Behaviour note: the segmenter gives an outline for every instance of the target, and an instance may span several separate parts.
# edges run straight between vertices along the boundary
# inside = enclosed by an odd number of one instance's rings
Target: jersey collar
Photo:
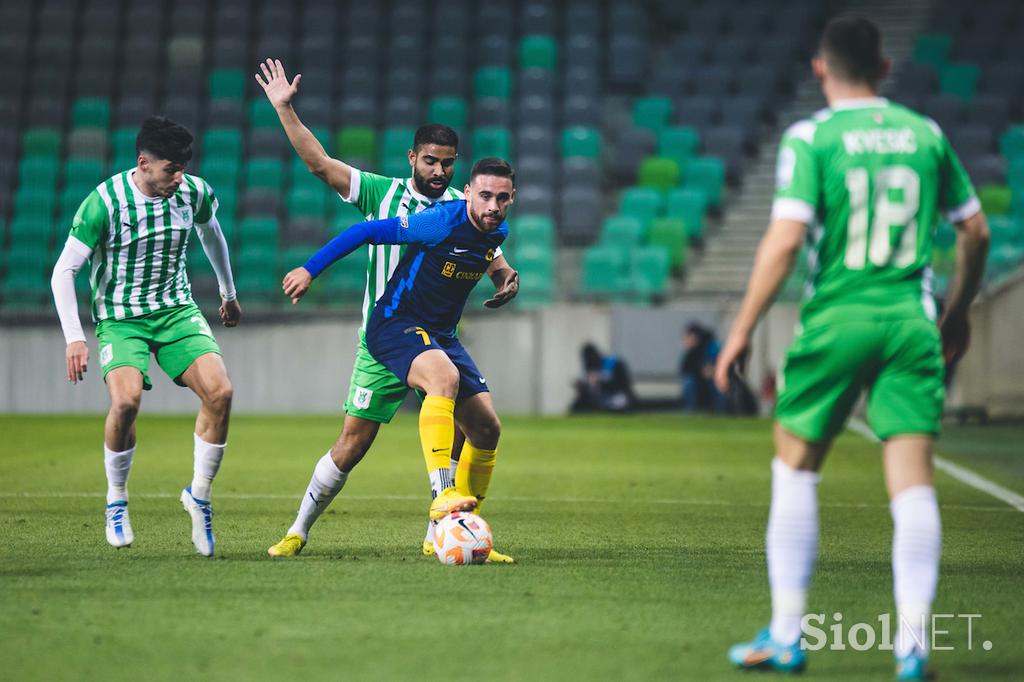
[[[868,108],[884,106],[889,104],[888,99],[883,97],[871,97],[869,98],[854,98],[835,101],[829,108],[833,110],[839,110]]]
[[[435,200],[422,194],[416,190],[414,180],[410,177],[405,180],[406,189],[418,203],[425,204],[430,206],[443,200],[445,195],[443,194]],[[449,190],[446,188],[445,193]]]

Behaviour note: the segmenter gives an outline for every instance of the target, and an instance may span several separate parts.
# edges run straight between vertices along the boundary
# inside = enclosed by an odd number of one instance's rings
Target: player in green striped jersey
[[[128,514],[127,481],[136,446],[135,421],[143,391],[151,387],[148,373],[150,354],[177,384],[191,388],[202,400],[194,435],[194,478],[179,498],[192,520],[192,540],[198,552],[210,557],[214,551],[210,491],[225,449],[233,389],[216,341],[205,318],[192,299],[184,260],[189,237],[194,227],[217,275],[222,301],[219,314],[225,327],[236,327],[242,314],[235,293],[226,243],[216,217],[218,202],[210,186],[203,179],[183,172],[191,156],[192,135],[184,128],[165,118],[151,117],[144,122],[137,138],[137,167],[114,175],[91,192],[76,213],[67,243],[55,267],[51,282],[58,313],[67,343],[67,375],[72,384],[82,380],[88,364],[88,349],[78,315],[73,278],[91,259],[92,315],[97,324],[100,364],[112,403],[105,425],[104,460],[108,481],[106,527],[107,542],[116,547],[129,546],[135,538]]]
[[[280,61],[267,59],[256,78],[277,112],[289,140],[310,171],[369,219],[385,219],[418,212],[440,201],[464,198],[462,193],[450,187],[457,155],[458,137],[449,127],[435,124],[419,127],[408,155],[411,173],[410,178],[390,178],[358,170],[328,155],[312,133],[302,124],[292,106],[302,74],[298,74],[290,83]],[[296,556],[305,545],[309,529],[343,487],[349,473],[370,449],[382,423],[389,422],[404,399],[409,388],[369,354],[361,329],[342,431],[335,445],[318,461],[294,522],[283,539],[267,551],[272,557]],[[363,327],[402,256],[404,246],[370,246],[363,306]],[[518,290],[518,275],[498,250],[488,272],[497,290],[495,296],[484,303],[489,307],[499,307],[513,298]],[[452,472],[464,437],[457,433],[453,456]],[[433,554],[429,528],[423,547],[424,554]],[[431,480],[433,494],[446,487],[444,482]],[[512,561],[509,557],[492,551],[492,561]]]
[[[786,278],[805,239],[808,248],[810,276],[796,336],[779,373],[771,504],[766,540],[772,611],[771,625],[752,641],[732,648],[730,662],[742,668],[765,667],[790,672],[804,668],[806,655],[800,645],[808,588],[818,544],[817,475],[832,440],[842,429],[860,395],[867,391],[867,421],[883,445],[883,461],[894,527],[893,554],[894,593],[899,621],[895,645],[898,679],[926,679],[927,621],[937,585],[941,528],[932,475],[933,442],[939,430],[944,394],[943,346],[948,361],[965,350],[968,308],[978,289],[987,250],[988,228],[971,183],[945,136],[933,121],[877,96],[879,83],[888,70],[877,26],[864,17],[836,18],[826,27],[819,55],[812,64],[830,106],[814,116],[789,127],[781,142],[771,224],[759,247],[747,292],[716,367],[716,383],[727,391],[729,369],[746,351],[753,328]],[[936,326],[928,265],[939,212],[958,229],[957,264],[943,316]]]

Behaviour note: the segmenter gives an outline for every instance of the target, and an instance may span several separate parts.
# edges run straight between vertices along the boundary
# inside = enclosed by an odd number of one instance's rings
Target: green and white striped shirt
[[[133,169],[113,176],[90,193],[75,215],[70,235],[92,250],[91,286],[93,297],[92,314],[95,321],[110,319],[120,320],[193,303],[185,258],[189,236],[194,226],[209,223],[215,216],[218,204],[210,186],[201,178],[186,174],[178,192],[169,199],[146,197],[132,180]]]
[[[379,220],[417,213],[432,206],[438,202],[464,199],[464,193],[449,187],[439,199],[433,200],[417,192],[413,187],[411,178],[391,178],[353,169],[350,196],[342,199],[352,204],[369,220]],[[372,245],[368,246],[368,262],[363,307],[363,327],[373,311],[376,302],[383,293],[387,283],[400,261],[405,251],[405,245]]]

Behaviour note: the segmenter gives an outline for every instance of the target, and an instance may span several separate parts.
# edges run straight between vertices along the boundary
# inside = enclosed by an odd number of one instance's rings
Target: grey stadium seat
[[[553,188],[549,185],[534,185],[528,184],[519,186],[516,195],[516,211],[521,215],[533,214],[554,215],[555,211],[555,198]]]
[[[518,98],[517,115],[517,121],[520,126],[535,126],[549,128],[554,128],[556,121],[556,111],[552,98],[532,96]]]
[[[717,99],[712,97],[695,95],[676,98],[675,103],[675,119],[677,123],[700,128],[704,128],[716,124],[719,120],[719,103]]]
[[[557,141],[553,128],[545,126],[532,126],[528,125],[519,127],[515,137],[517,158],[524,156],[553,158],[557,151]]]
[[[475,100],[472,105],[472,122],[474,126],[500,126],[509,127],[512,118],[509,101],[502,98],[492,97],[486,97]]]
[[[249,157],[272,157],[283,158],[291,154],[292,149],[283,131],[272,128],[260,128],[250,132],[248,140]]]
[[[246,118],[243,102],[233,98],[218,98],[210,101],[207,113],[207,126],[212,127],[222,127],[239,128],[244,126]]]
[[[634,178],[638,166],[644,158],[653,154],[657,145],[653,131],[643,128],[628,127],[622,131],[615,145],[615,152],[609,156],[610,167],[609,169],[617,181],[628,181]]]
[[[572,94],[566,97],[563,101],[562,121],[565,126],[581,126],[596,127],[600,126],[602,117],[600,101],[597,97],[585,95]]]
[[[529,178],[530,184],[554,186],[560,176],[556,172],[554,161],[550,155],[542,156],[532,156],[519,153],[516,158],[515,168],[518,178]]]
[[[601,218],[603,214],[603,194],[599,188],[589,185],[572,185],[562,189],[558,225],[558,238],[561,243],[573,245],[591,244],[599,236]]]
[[[603,183],[603,174],[599,160],[583,157],[571,157],[562,159],[560,170],[561,186],[576,185],[586,185],[600,188]]]
[[[66,148],[68,157],[80,157],[84,156],[102,158],[107,157],[107,135],[105,131],[94,129],[75,129],[68,135]]]

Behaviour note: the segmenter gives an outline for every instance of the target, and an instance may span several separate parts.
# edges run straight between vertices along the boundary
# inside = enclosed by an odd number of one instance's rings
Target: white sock
[[[452,458],[450,464],[449,469],[451,480],[454,481],[456,477],[456,473],[458,465],[459,459]]]
[[[923,653],[928,650],[927,623],[936,591],[941,547],[941,523],[935,491],[932,486],[916,486],[904,490],[891,501],[890,507],[894,525],[892,558],[894,579],[894,593],[898,614],[898,628],[895,644],[895,655],[904,657],[916,648]]]
[[[454,477],[449,468],[442,468],[428,472],[431,488],[432,498],[436,498],[439,495],[446,489],[453,486]]]
[[[293,524],[288,530],[287,534],[297,534],[306,539],[310,528],[331,502],[343,488],[347,480],[348,474],[339,470],[329,452],[319,459],[315,467],[309,484],[303,496],[297,516]]]
[[[206,501],[210,500],[212,482],[218,471],[225,451],[226,444],[213,444],[205,442],[198,434],[194,434],[194,477],[191,484],[192,495],[195,499]]]
[[[817,487],[820,476],[816,472],[802,471],[791,468],[776,457],[772,463],[772,500],[766,538],[768,571],[772,597],[771,637],[782,645],[794,645],[801,637],[801,621],[806,612],[807,591],[818,548],[818,520]]]
[[[136,447],[120,452],[111,451],[104,443],[104,464],[108,485],[106,497],[108,504],[120,501],[128,501],[126,486]]]

